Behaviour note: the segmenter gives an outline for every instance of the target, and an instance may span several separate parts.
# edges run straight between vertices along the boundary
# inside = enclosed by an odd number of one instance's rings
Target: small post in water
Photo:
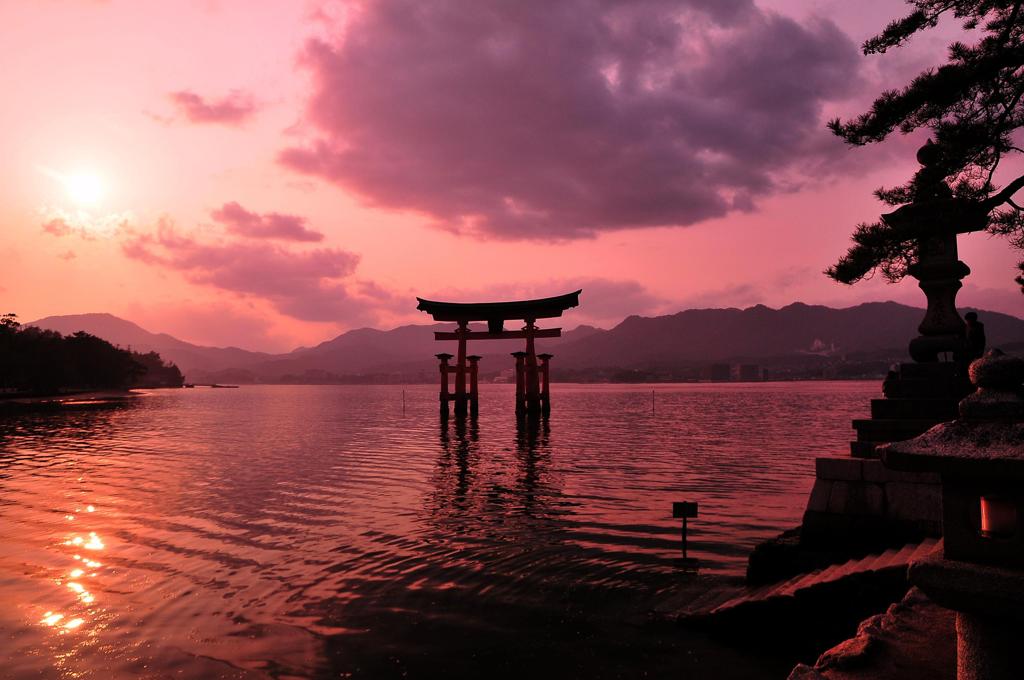
[[[681,541],[683,560],[685,562],[696,562],[696,559],[692,559],[688,557],[688,547],[687,543],[688,523],[688,518],[696,518],[698,514],[698,504],[695,502],[673,502],[673,518],[682,519],[682,526]]]

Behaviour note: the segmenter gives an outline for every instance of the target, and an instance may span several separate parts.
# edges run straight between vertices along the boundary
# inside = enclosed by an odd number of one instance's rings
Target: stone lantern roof
[[[924,434],[912,440],[890,444],[882,449],[882,459],[887,466],[894,469],[913,471],[933,471],[945,474],[962,474],[971,476],[1002,477],[1024,480],[1024,422],[1014,423],[973,422],[958,420],[936,426]]]
[[[1024,360],[1006,355],[995,348],[970,366],[970,378],[979,390],[959,403],[960,419],[940,424],[914,439],[889,444],[879,449],[884,463],[894,469],[918,471],[934,471],[946,475],[1024,480],[1024,365]]]

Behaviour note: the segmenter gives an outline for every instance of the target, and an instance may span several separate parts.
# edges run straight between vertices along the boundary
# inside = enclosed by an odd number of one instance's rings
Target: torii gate
[[[455,415],[460,416],[467,414],[467,405],[473,414],[478,412],[477,363],[479,356],[467,357],[467,341],[471,339],[526,339],[526,352],[516,352],[516,413],[550,413],[549,384],[549,361],[552,355],[542,355],[542,364],[538,366],[534,339],[560,337],[561,328],[539,329],[535,324],[536,319],[560,317],[566,309],[578,306],[581,289],[572,293],[548,298],[506,302],[474,303],[457,303],[430,301],[418,298],[417,309],[428,313],[437,321],[454,321],[459,325],[454,332],[435,332],[435,340],[458,340],[458,350],[456,366],[448,366],[449,354],[439,354],[441,379],[440,406],[442,416],[448,415],[448,373],[455,372]],[[504,321],[518,319],[525,321],[524,329],[517,331],[504,331]],[[467,327],[471,321],[487,321],[487,331],[472,331]],[[466,378],[468,373],[471,379],[471,389],[467,392]],[[543,389],[540,381],[543,372]]]

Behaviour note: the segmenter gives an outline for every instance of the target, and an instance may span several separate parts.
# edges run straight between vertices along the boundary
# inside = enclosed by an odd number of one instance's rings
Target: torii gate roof
[[[553,297],[529,300],[476,303],[456,303],[425,300],[417,297],[418,302],[417,309],[429,313],[437,321],[479,321],[502,320],[531,319],[560,317],[566,309],[578,306],[581,289],[571,293]]]

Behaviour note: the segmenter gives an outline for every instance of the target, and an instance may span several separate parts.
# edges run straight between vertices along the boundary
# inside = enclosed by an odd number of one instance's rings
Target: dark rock
[[[800,664],[788,675],[790,680],[951,680],[956,677],[956,650],[954,614],[932,602],[917,589],[911,588],[900,602],[892,605],[882,614],[872,616],[861,623],[854,637],[838,644],[821,655],[813,665]]]

